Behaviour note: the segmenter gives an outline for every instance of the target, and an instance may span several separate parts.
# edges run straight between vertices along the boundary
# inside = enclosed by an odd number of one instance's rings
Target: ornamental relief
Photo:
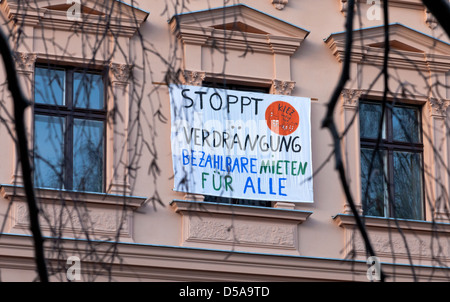
[[[394,230],[382,232],[370,232],[370,240],[374,250],[377,255],[385,260],[389,258],[395,257],[399,259],[408,259],[409,254],[414,261],[431,261],[434,259],[441,259],[445,260],[450,258],[448,240],[445,240],[446,236],[439,236],[440,239],[432,238],[434,234],[419,236],[418,234],[404,233],[406,240],[399,233]],[[365,244],[358,232],[358,231],[348,231],[346,244],[347,248],[347,255],[351,255],[355,251],[357,255],[366,256],[366,251]]]
[[[271,91],[272,94],[281,95],[291,95],[292,92],[295,86],[295,82],[293,81],[283,81],[274,79],[272,82],[272,86]]]
[[[285,225],[259,222],[245,221],[229,219],[223,219],[203,217],[190,217],[187,222],[188,226],[185,240],[191,241],[232,244],[242,245],[263,246],[268,246],[280,248],[287,248],[291,249],[295,248],[295,227],[291,225]]]
[[[205,72],[197,71],[192,71],[184,70],[181,75],[182,79],[181,80],[184,85],[199,86],[201,86],[203,81],[204,81],[206,74]]]
[[[27,72],[31,73],[34,72],[34,68],[37,57],[37,54],[18,52],[14,52],[16,53],[13,53],[14,60],[16,64],[16,67],[19,72]]]
[[[346,108],[357,108],[359,104],[359,100],[361,96],[362,96],[364,91],[363,90],[355,89],[344,89],[340,92],[343,98],[343,106]]]
[[[430,98],[428,102],[428,107],[430,116],[434,117],[438,117],[445,118],[447,115],[447,109],[450,103],[450,100],[434,98]]]
[[[132,69],[132,65],[114,63],[110,63],[109,68],[110,66],[110,70],[112,81],[115,82],[127,83],[131,75]]]
[[[122,210],[99,208],[93,208],[87,209],[81,205],[77,208],[73,206],[44,205],[43,213],[48,213],[49,215],[42,214],[41,226],[44,231],[51,231],[61,232],[61,234],[70,233],[84,234],[85,231],[93,232],[94,237],[110,238],[117,235],[119,230],[121,237],[131,238],[131,222],[130,213],[122,213]],[[24,202],[14,202],[10,211],[11,229],[28,229],[30,224],[27,204]]]

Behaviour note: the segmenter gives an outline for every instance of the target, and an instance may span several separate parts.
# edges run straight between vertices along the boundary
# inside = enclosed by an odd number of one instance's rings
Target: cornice
[[[208,10],[198,11],[175,15],[168,21],[171,29],[183,43],[195,45],[204,45],[216,47],[223,47],[254,52],[273,53],[291,55],[298,49],[304,39],[308,36],[309,32],[299,27],[242,4],[220,7]],[[232,23],[237,24],[241,22],[253,28],[256,32],[246,31],[221,29],[220,26]]]
[[[256,28],[262,32],[276,36],[299,37],[303,39],[309,35],[309,31],[259,10],[253,8],[244,4],[236,4],[234,5],[224,6],[203,10],[178,14],[173,16],[168,22],[171,24],[178,24],[175,27],[183,25],[192,25],[204,28],[209,28],[235,22],[242,22]]]
[[[175,31],[177,36],[183,43],[191,45],[204,45],[217,48],[221,48],[225,47],[228,49],[244,50],[252,52],[272,53],[292,55],[300,46],[304,39],[296,37],[278,36],[267,34],[262,34],[243,32],[230,32],[225,30],[210,28],[203,28],[198,26],[186,25],[180,25],[179,27],[172,24],[172,30]]]
[[[365,216],[361,218],[366,228],[374,228],[387,230],[394,230],[399,228],[404,231],[423,232],[431,233],[450,234],[450,223],[446,223],[414,220],[389,218],[382,217]],[[340,227],[349,228],[356,228],[356,222],[354,216],[349,214],[338,214],[333,217],[333,219]]]
[[[410,48],[408,50],[391,47],[389,54],[388,66],[403,69],[411,69],[425,71],[446,72],[450,70],[450,45],[433,37],[427,35],[397,23],[390,25],[390,42],[399,42],[404,44]],[[359,29],[354,32],[355,40],[352,49],[351,58],[351,62],[377,66],[382,66],[384,62],[384,46],[375,46],[384,42],[383,26]],[[324,40],[338,61],[342,63],[345,52],[345,32],[341,32],[332,34]],[[422,49],[416,49],[417,45]]]
[[[147,18],[149,13],[133,8],[125,9],[123,14],[115,12],[110,12],[107,19],[101,15],[95,15],[86,13],[82,13],[79,20],[70,20],[67,16],[67,12],[52,9],[45,7],[36,7],[37,3],[31,1],[28,6],[24,7],[24,4],[18,4],[14,1],[3,1],[2,7],[7,17],[11,20],[19,20],[19,23],[28,26],[48,28],[54,30],[62,30],[73,31],[78,29],[83,31],[83,33],[97,33],[102,32],[111,33],[115,35],[129,37],[133,36]],[[133,9],[136,13],[128,12]],[[117,5],[125,5],[123,2]]]
[[[44,246],[47,256],[46,261],[53,264],[66,263],[66,259],[57,259],[56,255],[79,255],[85,272],[96,273],[101,273],[102,263],[95,262],[88,254],[92,251],[91,244],[96,242],[97,253],[110,250],[112,246],[118,257],[114,257],[107,265],[108,271],[114,279],[123,278],[140,280],[203,281],[319,281],[360,281],[367,282],[367,265],[366,261],[343,259],[241,252],[159,245],[145,244],[79,240],[67,238],[59,238],[45,237]],[[32,236],[8,234],[3,233],[0,237],[0,268],[19,269],[35,273],[34,248]],[[416,266],[414,268],[415,277],[419,280],[448,281],[448,268],[444,267]],[[399,265],[382,262],[383,270],[388,277],[395,277],[395,281],[413,281],[413,275],[411,265]],[[50,242],[59,241],[59,247],[65,252],[62,254],[54,253]],[[64,279],[66,275],[66,269],[64,265],[61,273]]]
[[[288,209],[274,208],[259,207],[228,204],[222,204],[206,202],[202,202],[179,200],[173,200],[170,204],[175,212],[183,214],[189,213],[195,215],[195,213],[206,213],[210,215],[217,214],[223,215],[252,217],[276,219],[277,220],[288,220],[302,223],[308,219],[312,212],[308,211],[292,210]]]

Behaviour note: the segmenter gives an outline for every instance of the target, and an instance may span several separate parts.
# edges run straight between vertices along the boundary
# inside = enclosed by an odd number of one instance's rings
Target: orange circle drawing
[[[276,101],[268,106],[265,113],[265,118],[268,126],[273,132],[284,136],[292,134],[298,127],[299,123],[299,115],[297,111],[293,106],[286,102],[280,101]]]

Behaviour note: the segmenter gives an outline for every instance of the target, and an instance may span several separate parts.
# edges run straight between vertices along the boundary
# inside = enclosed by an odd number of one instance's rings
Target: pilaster
[[[344,147],[344,160],[346,165],[347,179],[355,204],[359,214],[362,214],[361,186],[360,179],[361,170],[360,163],[359,120],[358,110],[360,97],[363,95],[363,90],[353,89],[343,89],[341,93],[342,99],[343,121],[343,128],[347,131],[343,139]],[[353,214],[350,207],[347,202],[344,205],[343,214]]]
[[[447,115],[447,109],[450,103],[450,100],[433,98],[430,98],[427,103],[431,127],[432,156],[430,165],[432,168],[432,174],[433,194],[431,194],[434,204],[433,205],[434,211],[432,219],[438,222],[450,222],[449,215],[449,200],[448,193],[449,183],[448,166],[449,162],[448,155],[448,140],[446,119]]]
[[[15,64],[19,82],[20,82],[24,96],[31,101],[33,98],[33,84],[35,64],[38,55],[32,53],[18,52],[13,53],[13,57]],[[23,176],[21,168],[19,161],[18,151],[15,145],[14,147],[15,149],[13,161],[13,168],[11,180],[11,184],[23,185]],[[33,120],[32,114],[33,114],[32,106],[25,109],[24,116],[24,121],[27,134],[28,141],[28,145],[32,148],[33,144],[33,136],[32,132],[33,126],[32,122]]]
[[[112,119],[107,121],[109,130],[107,136],[107,182],[107,187],[108,193],[123,195],[127,195],[131,193],[129,178],[128,163],[129,165],[128,142],[129,104],[129,82],[132,71],[132,65],[122,64],[112,62],[109,66],[111,89],[112,94],[108,101],[108,106]]]

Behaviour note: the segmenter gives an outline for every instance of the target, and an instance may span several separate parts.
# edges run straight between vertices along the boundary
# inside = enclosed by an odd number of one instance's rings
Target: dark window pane
[[[383,160],[384,162],[384,152],[361,148],[361,169],[362,191],[362,201],[364,214],[370,216],[385,216],[385,208],[386,186]]]
[[[35,168],[35,183],[37,187],[54,188],[59,189],[63,189],[63,171],[64,129],[65,127],[64,118],[51,116],[37,115],[35,117],[35,132],[34,136],[35,150],[34,162]]]
[[[420,142],[419,117],[419,110],[414,108],[402,107],[394,107],[392,115],[393,115],[393,137],[394,141],[417,143]]]
[[[394,181],[395,195],[393,208],[395,212],[395,217],[409,219],[422,219],[422,189],[421,154],[417,153],[403,152],[396,151],[394,154]]]
[[[210,202],[223,203],[230,204],[245,205],[263,207],[271,207],[271,201],[259,200],[238,199],[237,199],[226,197],[213,196],[209,195],[204,195],[204,201],[206,202]]]
[[[81,73],[75,72],[73,82],[74,80],[74,103],[75,107],[81,108],[92,109],[103,109],[104,105],[103,88],[103,79],[101,75],[95,74]]]
[[[369,138],[374,139],[378,138],[379,133],[380,129],[380,123],[383,117],[382,112],[382,107],[380,104],[368,103],[360,103],[359,111],[360,123],[360,134],[362,138]],[[384,132],[382,136],[384,138]]]
[[[64,95],[65,87],[65,70],[60,70],[44,68],[35,68],[35,102],[37,103],[53,105],[65,105],[65,99]]]
[[[265,93],[269,93],[270,91],[270,87],[263,87],[253,86],[234,84],[226,83],[222,81],[214,82],[203,81],[202,84],[203,87],[210,87],[216,89],[223,89],[234,90],[252,92]]]
[[[74,124],[73,177],[73,182],[74,190],[97,192],[101,192],[103,185],[103,136],[104,126],[103,122],[87,120],[75,119]]]

